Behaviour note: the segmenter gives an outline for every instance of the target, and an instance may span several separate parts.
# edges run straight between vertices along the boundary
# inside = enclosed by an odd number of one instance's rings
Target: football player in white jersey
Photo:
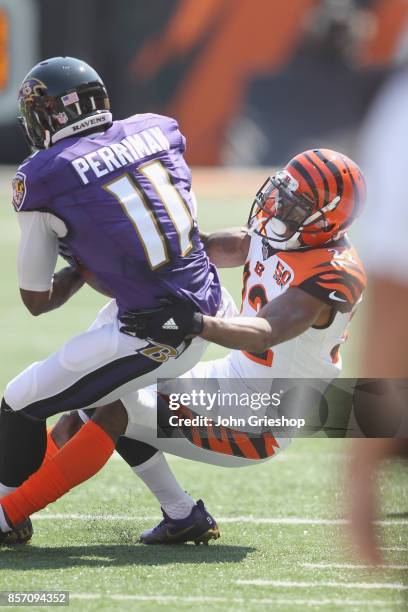
[[[365,274],[361,263],[345,233],[363,209],[366,191],[364,179],[358,166],[344,155],[329,150],[315,149],[296,156],[280,171],[267,179],[256,195],[251,211],[247,228],[217,232],[203,237],[209,258],[219,267],[243,266],[243,294],[241,314],[217,318],[195,314],[184,322],[185,336],[199,335],[208,340],[232,349],[225,358],[199,364],[184,376],[192,378],[226,378],[224,389],[228,389],[228,379],[233,379],[232,391],[248,391],[247,379],[299,378],[304,377],[334,379],[341,370],[340,346],[347,338],[347,325],[361,299],[365,284]],[[154,387],[128,395],[116,404],[116,416],[111,404],[108,410],[97,408],[92,418],[115,440],[122,435],[118,445],[127,440],[127,451],[121,453],[156,496],[162,506],[164,519],[158,526],[142,534],[141,541],[147,544],[204,541],[218,536],[218,528],[209,521],[203,504],[195,504],[176,482],[165,462],[161,450],[206,462],[211,455],[215,464],[234,465],[268,459],[286,444],[284,440],[266,441],[255,449],[250,439],[245,451],[226,445],[222,448],[203,448],[199,438],[169,440],[157,437],[156,396]],[[60,447],[77,428],[72,416],[56,426],[54,439]],[[169,322],[162,313],[159,321],[152,316],[134,321],[135,328],[149,336],[150,330]],[[15,512],[16,503],[28,498],[23,486],[0,502],[7,516],[9,507]],[[148,448],[142,463],[137,464],[132,445]],[[32,504],[20,509],[18,516],[21,520],[42,506]],[[171,325],[161,328],[171,342],[172,332]],[[33,478],[41,479],[41,468]]]

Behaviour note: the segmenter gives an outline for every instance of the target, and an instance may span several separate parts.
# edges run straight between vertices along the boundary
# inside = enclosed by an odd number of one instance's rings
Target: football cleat
[[[13,529],[11,531],[5,532],[0,531],[0,546],[13,546],[21,544],[25,544],[30,541],[32,537],[34,532],[32,523],[30,519],[28,518]]]
[[[141,535],[139,541],[144,544],[150,545],[157,544],[179,544],[193,541],[197,546],[201,543],[207,545],[211,539],[217,539],[221,536],[216,522],[206,509],[202,500],[198,500],[191,512],[185,519],[171,519],[162,508],[163,519],[158,525],[151,529],[144,531]]]

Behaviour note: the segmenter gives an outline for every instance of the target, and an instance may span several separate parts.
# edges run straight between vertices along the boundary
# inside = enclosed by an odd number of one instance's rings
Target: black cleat
[[[206,509],[202,500],[198,500],[188,517],[176,520],[169,517],[162,508],[163,519],[158,525],[151,529],[144,531],[141,535],[139,541],[144,544],[150,545],[157,544],[179,544],[192,541],[197,545],[201,543],[208,545],[210,539],[217,539],[221,536],[216,522]]]
[[[34,532],[32,523],[29,517],[13,529],[11,531],[5,532],[0,531],[0,546],[13,546],[21,544],[25,544],[29,542],[32,537]]]

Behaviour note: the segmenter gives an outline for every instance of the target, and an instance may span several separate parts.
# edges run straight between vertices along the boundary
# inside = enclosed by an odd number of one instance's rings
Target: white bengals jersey
[[[333,313],[327,325],[321,327],[313,326],[295,338],[278,345],[262,354],[257,354],[234,350],[230,356],[230,364],[237,375],[243,378],[268,378],[272,376],[278,378],[333,378],[339,375],[342,365],[339,347],[347,340],[347,325],[361,300],[366,281],[364,268],[355,250],[346,239],[331,244],[324,247],[298,251],[277,251],[261,238],[253,235],[243,275],[243,292],[241,314],[245,316],[255,316],[262,307],[284,293],[290,287],[297,287],[311,294],[333,307]]]

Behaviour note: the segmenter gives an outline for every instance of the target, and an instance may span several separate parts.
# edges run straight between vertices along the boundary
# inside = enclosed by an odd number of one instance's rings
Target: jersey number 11
[[[156,219],[152,206],[135,180],[131,175],[126,174],[103,186],[105,190],[112,194],[117,200],[130,220],[144,249],[147,260],[153,271],[170,262],[170,256],[164,235]],[[191,234],[194,223],[190,210],[175,187],[171,182],[169,175],[162,163],[156,160],[138,168],[138,172],[147,178],[160,200],[177,233],[181,256],[185,256],[192,250]]]

